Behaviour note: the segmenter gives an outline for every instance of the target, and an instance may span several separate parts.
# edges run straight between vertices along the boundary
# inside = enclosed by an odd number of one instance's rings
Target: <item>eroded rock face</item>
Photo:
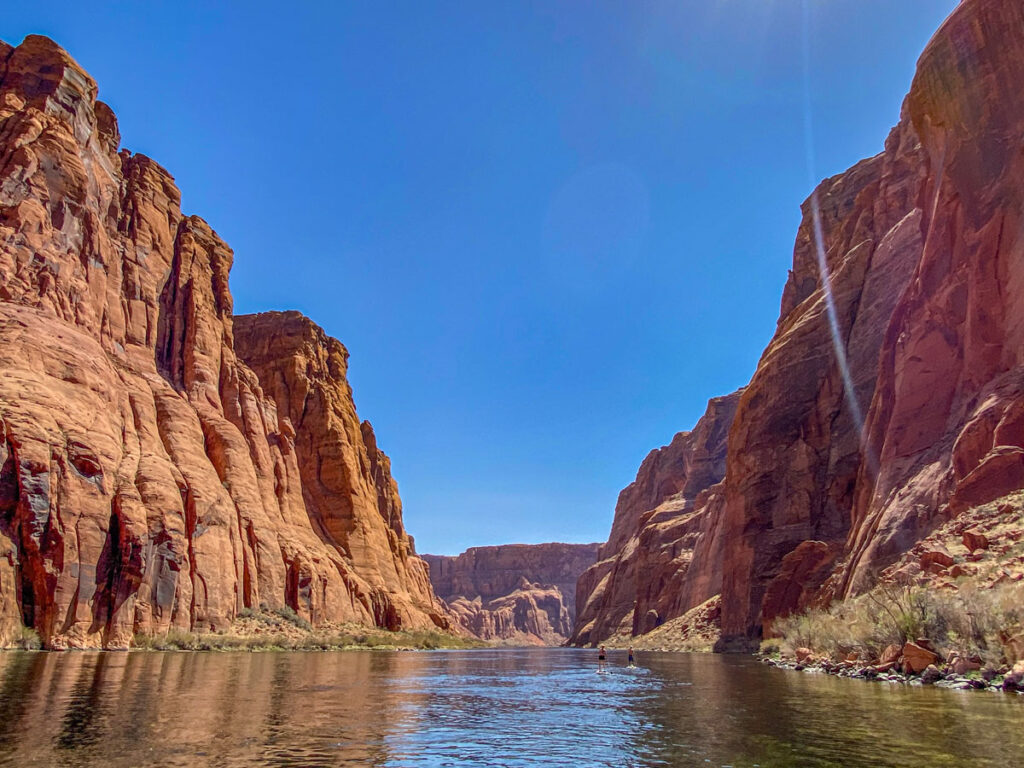
[[[299,472],[304,514],[321,537],[332,543],[347,558],[370,599],[376,625],[392,628],[408,625],[410,617],[424,611],[444,624],[433,603],[434,599],[425,563],[416,556],[402,523],[402,505],[387,455],[378,449],[373,429],[368,421],[359,422],[347,376],[348,353],[344,346],[299,312],[270,312],[235,317],[235,348],[240,358],[257,374],[265,395],[275,403],[279,420],[287,422]]]
[[[890,135],[884,152],[821,184],[803,207],[804,216],[796,241],[793,269],[784,291],[778,328],[740,401],[729,443],[724,489],[723,537],[722,630],[727,642],[754,642],[763,622],[813,604],[841,554],[849,529],[858,476],[865,464],[861,427],[879,377],[879,355],[886,329],[901,295],[910,281],[922,246],[922,213],[916,206],[924,187],[923,151],[908,117]],[[815,244],[816,214],[822,243],[820,255]],[[828,268],[823,280],[819,256]]]
[[[479,639],[520,646],[537,645],[557,646],[563,644],[572,627],[571,617],[565,605],[562,592],[555,587],[532,584],[523,579],[520,585],[510,593],[485,602],[479,597],[472,599],[461,597],[455,598],[447,605],[461,626]]]
[[[446,601],[462,626],[481,639],[510,641],[527,644],[561,645],[571,632],[576,611],[575,592],[579,575],[596,560],[599,545],[550,543],[535,545],[506,545],[470,548],[456,557],[423,555],[430,568],[430,578],[435,592]]]
[[[297,441],[290,401],[265,394],[256,373],[236,356],[229,278],[233,252],[203,220],[181,214],[179,193],[169,173],[147,157],[119,150],[119,135],[112,111],[96,99],[96,84],[66,53],[47,38],[32,35],[16,48],[0,46],[0,581],[0,644],[11,642],[23,622],[37,629],[49,647],[125,647],[135,633],[224,628],[243,607],[288,605],[315,624],[347,620],[391,627],[447,626],[440,606],[433,598],[422,562],[412,556],[386,460],[356,420],[336,342],[317,336],[308,361],[318,392],[333,391],[332,408],[306,416],[303,425],[338,465],[366,459],[367,467],[352,484],[308,485],[306,434]],[[341,534],[355,521],[364,533],[358,542]],[[289,349],[281,347],[281,368],[296,364]],[[281,338],[299,320],[281,315]]]
[[[806,203],[776,331],[738,405],[728,442],[724,480],[713,489],[718,503],[713,529],[722,543],[715,558],[693,556],[687,578],[714,584],[721,572],[723,649],[752,647],[776,617],[863,590],[937,528],[965,512],[1024,487],[1024,219],[1024,157],[1016,148],[1024,142],[1024,7],[1010,0],[963,0],[932,39],[922,56],[900,120],[880,154],[821,184]],[[586,643],[629,628],[627,582],[638,583],[632,632],[648,629],[642,594],[677,595],[681,584],[621,566],[645,548],[622,534],[635,528],[636,513],[618,514],[601,567],[581,579],[581,594],[619,594],[611,621],[577,628],[576,640]],[[692,532],[684,529],[675,536],[683,548]]]
[[[1024,73],[1024,7],[1007,0],[975,0],[960,4],[922,54],[907,104],[910,117],[924,145],[927,182],[922,199],[923,245],[912,280],[894,312],[884,339],[878,388],[867,422],[871,444],[880,457],[880,472],[860,478],[853,518],[850,556],[838,585],[843,592],[856,590],[938,523],[1024,486],[1024,347],[1024,279],[1021,201],[1024,196],[1024,160],[1014,148],[1024,139],[1024,99],[1017,84]]]
[[[651,452],[640,467],[636,480],[619,494],[610,540],[600,549],[598,562],[581,576],[577,591],[578,614],[571,641],[576,644],[592,644],[616,636],[643,634],[695,607],[721,591],[721,539],[718,531],[723,499],[719,484],[725,475],[727,439],[742,391],[709,401],[707,411],[692,431],[678,433],[669,445]]]

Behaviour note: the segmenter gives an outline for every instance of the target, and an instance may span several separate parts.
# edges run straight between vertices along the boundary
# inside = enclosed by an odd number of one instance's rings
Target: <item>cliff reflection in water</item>
[[[387,765],[389,756],[385,738],[392,718],[408,710],[393,689],[378,682],[406,674],[403,653],[296,654],[128,653],[88,653],[54,654],[0,653],[0,765],[203,765],[214,762],[220,765]]]
[[[56,766],[119,768],[130,766],[438,766],[732,766],[736,768],[922,766],[1006,766],[1018,764],[1024,751],[1024,697],[923,688],[903,688],[776,670],[749,658],[677,654],[640,654],[637,669],[626,669],[620,652],[611,652],[607,674],[596,674],[596,652],[572,649],[509,649],[453,652],[228,653],[0,653],[0,766]]]

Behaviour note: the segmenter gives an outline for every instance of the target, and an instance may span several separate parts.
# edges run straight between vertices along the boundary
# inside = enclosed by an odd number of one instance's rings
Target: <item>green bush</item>
[[[38,632],[32,628],[28,627],[22,627],[20,631],[20,635],[16,643],[17,647],[24,650],[38,650],[42,648],[42,643]]]
[[[301,627],[303,622],[308,629],[300,638],[280,632],[255,634],[219,633],[195,633],[172,629],[161,635],[136,635],[133,644],[134,648],[160,651],[179,650],[221,651],[316,650],[416,648],[421,649],[454,648],[472,648],[487,645],[481,642],[434,631],[392,631],[367,629],[363,631],[334,631],[314,630],[293,612],[269,610],[263,605],[259,612],[246,609],[239,613],[239,617],[257,619],[280,629],[283,622],[290,621]]]
[[[288,606],[272,609],[270,613],[274,614],[282,619],[291,623],[303,630],[312,631],[312,626],[309,621],[299,616],[294,609]]]

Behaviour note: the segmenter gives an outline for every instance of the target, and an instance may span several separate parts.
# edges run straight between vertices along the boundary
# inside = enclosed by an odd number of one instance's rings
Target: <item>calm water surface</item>
[[[1024,766],[1024,697],[923,688],[906,688],[775,670],[748,658],[678,654],[639,654],[637,669],[626,669],[614,651],[606,674],[597,674],[594,651],[541,649],[415,652],[264,653],[0,653],[0,766],[460,766],[731,766],[735,768],[797,766]]]

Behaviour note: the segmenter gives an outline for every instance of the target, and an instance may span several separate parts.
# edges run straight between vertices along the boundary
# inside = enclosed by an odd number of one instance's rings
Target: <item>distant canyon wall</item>
[[[457,556],[421,555],[430,567],[430,577],[435,592],[446,601],[462,626],[481,639],[536,644],[558,645],[564,642],[571,632],[576,611],[575,595],[577,581],[581,573],[595,561],[599,545],[549,543],[536,545],[517,544],[471,548]]]
[[[970,508],[1024,487],[1024,154],[1024,92],[1024,7],[1012,0],[964,0],[931,40],[922,56],[901,116],[880,154],[821,184],[805,204],[775,334],[736,405],[728,433],[722,478],[707,477],[703,500],[684,503],[675,486],[691,482],[686,461],[652,485],[643,466],[636,482],[649,492],[637,501],[624,490],[601,562],[580,579],[580,613],[573,639],[586,644],[620,633],[639,633],[697,606],[710,590],[721,589],[723,649],[751,648],[776,617],[865,589],[888,567],[936,528]],[[819,268],[819,236],[826,270]],[[707,429],[708,412],[695,431]]]
[[[358,421],[346,378],[347,350],[298,312],[234,318],[227,280],[234,254],[205,221],[180,211],[180,194],[170,174],[149,158],[122,150],[115,116],[97,97],[96,83],[59,46],[44,37],[30,36],[16,48],[0,43],[0,647],[17,638],[23,624],[36,629],[48,647],[127,647],[135,634],[224,629],[243,608],[291,608],[314,624],[349,621],[391,628],[447,628],[451,625],[402,526],[397,488],[368,423]]]

